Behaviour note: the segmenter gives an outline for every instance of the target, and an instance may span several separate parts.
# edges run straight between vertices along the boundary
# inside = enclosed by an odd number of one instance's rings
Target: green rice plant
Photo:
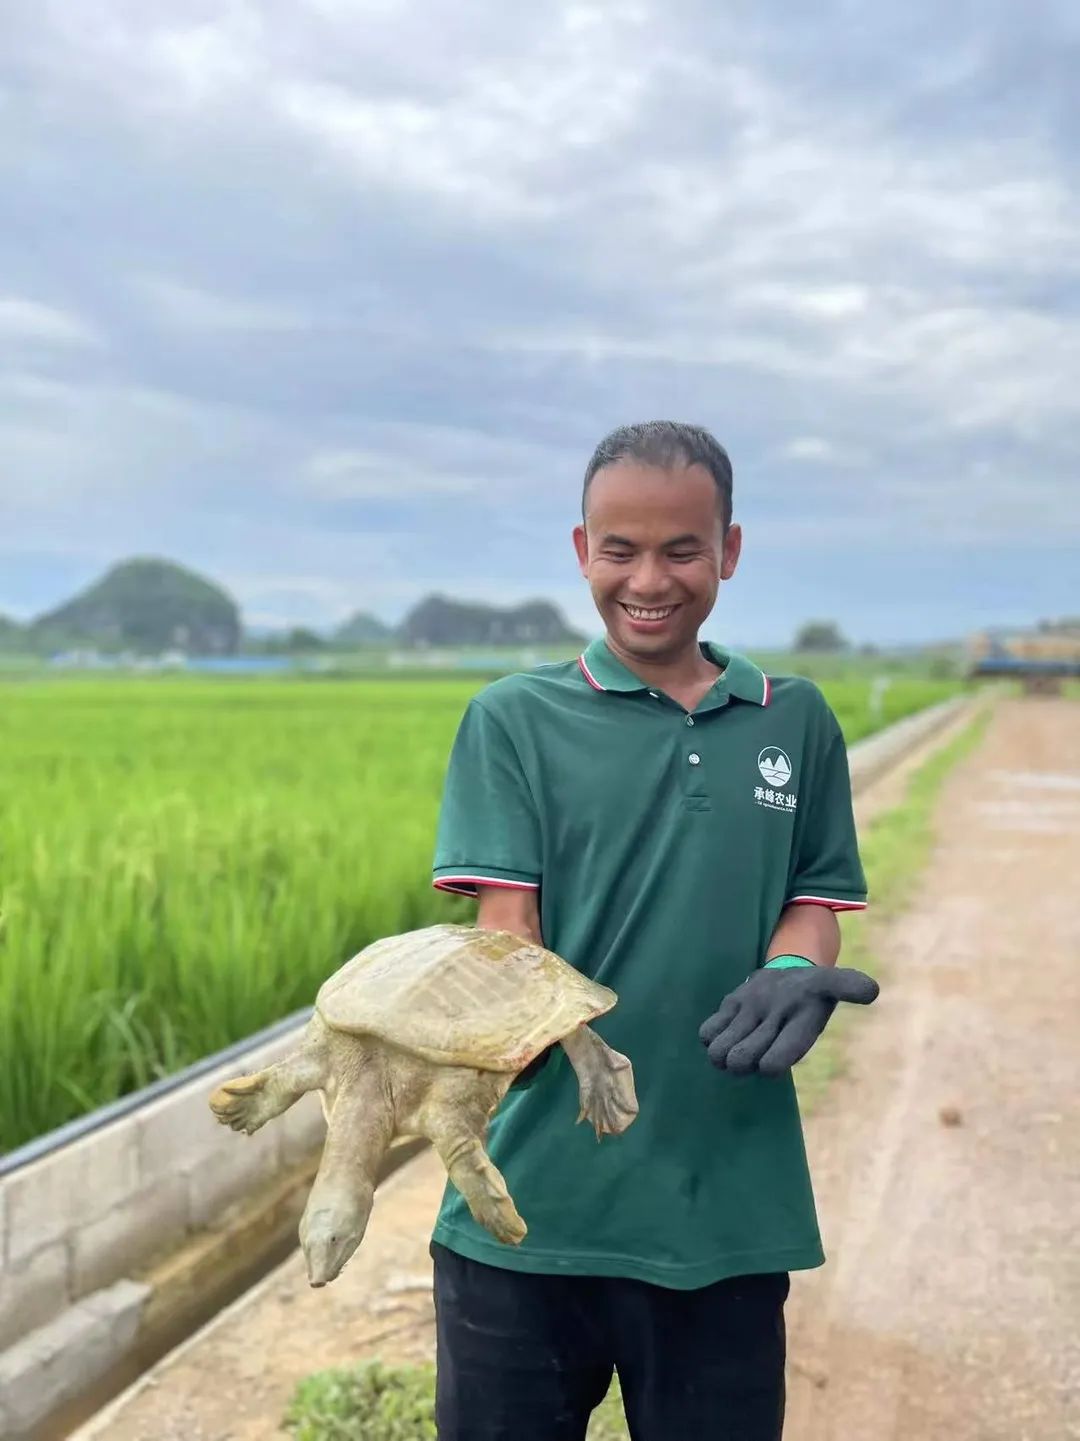
[[[846,741],[850,745],[909,714],[945,700],[958,693],[960,688],[954,681],[911,678],[890,678],[887,686],[881,689],[876,700],[874,681],[845,679],[820,682],[820,687],[836,714]]]
[[[462,913],[467,904],[430,889],[431,846],[445,762],[458,717],[472,690],[469,683],[353,687],[124,682],[23,686],[6,692],[0,716],[0,1007],[0,1146],[6,1149],[250,1033],[311,1001],[317,982],[350,954],[378,936]]]
[[[434,892],[429,881],[433,839],[446,761],[460,714],[483,680],[221,680],[157,678],[28,681],[0,688],[0,1120],[1,1152],[215,1051],[308,1004],[325,976],[371,940],[443,919],[471,920],[472,902]],[[824,686],[849,740],[949,692],[947,684],[895,679],[874,712],[869,682],[845,680]]]

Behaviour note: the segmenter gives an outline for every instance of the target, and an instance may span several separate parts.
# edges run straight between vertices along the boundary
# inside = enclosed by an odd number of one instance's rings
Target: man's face
[[[678,655],[696,643],[698,632],[715,604],[719,583],[734,574],[741,543],[740,527],[732,525],[724,535],[715,478],[699,464],[665,469],[626,458],[597,472],[588,490],[585,525],[574,528],[574,541],[579,563],[614,647],[630,658],[659,661]]]

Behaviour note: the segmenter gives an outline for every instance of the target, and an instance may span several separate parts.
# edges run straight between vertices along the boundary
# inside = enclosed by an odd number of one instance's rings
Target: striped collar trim
[[[632,693],[648,690],[648,685],[624,665],[611,651],[604,638],[597,638],[578,658],[578,665],[585,680],[595,691]],[[703,647],[711,660],[724,669],[723,681],[730,694],[740,699],[766,707],[770,704],[772,687],[769,677],[745,657],[724,650],[710,642],[703,642]]]

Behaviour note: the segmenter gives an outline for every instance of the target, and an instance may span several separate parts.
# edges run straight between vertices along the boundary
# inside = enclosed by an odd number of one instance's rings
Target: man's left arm
[[[802,1059],[822,1033],[839,1000],[868,1005],[878,996],[878,983],[860,971],[836,966],[842,942],[836,912],[866,907],[866,885],[857,846],[846,747],[836,719],[826,706],[824,737],[811,790],[799,800],[807,805],[788,888],[788,897],[759,967],[723,1001],[717,1012],[703,1023],[699,1034],[713,1065],[737,1074],[780,1074]]]
[[[806,903],[791,903],[784,908],[767,950],[766,961],[787,955],[801,956],[811,960],[816,966],[832,967],[836,965],[841,947],[841,934],[836,914],[830,906]]]

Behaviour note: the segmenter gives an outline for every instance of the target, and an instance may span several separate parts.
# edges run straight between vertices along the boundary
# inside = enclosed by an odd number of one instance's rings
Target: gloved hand
[[[699,1035],[714,1066],[742,1076],[755,1071],[772,1076],[784,1072],[805,1056],[826,1026],[838,1000],[869,1005],[879,994],[878,982],[856,969],[818,966],[801,957],[778,957],[758,970],[724,999],[718,1011],[701,1025]]]

